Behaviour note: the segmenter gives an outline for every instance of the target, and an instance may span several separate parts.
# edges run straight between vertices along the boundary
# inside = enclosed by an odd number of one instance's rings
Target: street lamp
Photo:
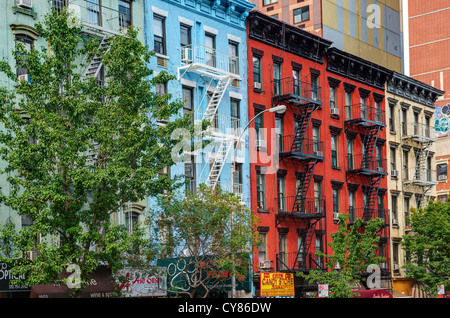
[[[232,165],[231,182],[231,191],[234,192],[234,173],[236,169],[236,162],[235,158],[236,158],[237,149],[240,145],[240,141],[244,132],[255,119],[259,116],[266,112],[276,113],[278,114],[282,114],[286,111],[286,106],[282,105],[280,105],[260,112],[250,120],[242,131],[238,139],[235,147],[234,154],[233,158],[234,162]],[[236,286],[236,278],[233,270],[231,285],[231,298],[235,298]],[[235,260],[232,261],[235,262]],[[234,262],[233,265],[234,267]]]

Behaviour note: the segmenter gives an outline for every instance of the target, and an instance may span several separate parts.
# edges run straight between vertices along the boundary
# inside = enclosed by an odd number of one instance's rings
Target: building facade
[[[430,199],[435,199],[437,194],[436,189],[437,182],[436,165],[437,160],[436,149],[436,140],[434,128],[434,118],[435,102],[444,92],[405,75],[394,72],[386,87],[387,106],[386,119],[388,126],[387,141],[388,145],[387,154],[389,171],[388,182],[388,198],[391,215],[391,251],[393,286],[394,290],[409,295],[414,281],[408,279],[402,267],[406,256],[401,248],[402,237],[410,233],[408,218],[411,208],[417,209],[426,206]]]
[[[266,14],[306,30],[312,33],[333,41],[332,46],[397,72],[402,72],[403,40],[403,31],[401,23],[403,9],[401,0],[389,0],[369,1],[365,0],[335,1],[309,0],[302,1],[292,0],[252,0],[256,9]]]
[[[389,221],[386,196],[387,186],[386,180],[387,170],[386,156],[385,101],[384,85],[391,73],[387,69],[334,48],[330,48],[331,42],[254,10],[248,18],[249,102],[249,116],[255,118],[250,135],[251,181],[251,208],[261,222],[258,229],[262,244],[259,248],[257,259],[254,263],[254,285],[258,288],[258,275],[265,272],[294,272],[325,268],[324,260],[315,255],[316,250],[331,253],[328,249],[330,234],[337,231],[338,213],[349,213],[351,221],[360,217],[366,220],[378,217],[383,219],[385,223],[379,234],[382,238],[379,248],[379,255],[387,257],[386,263],[381,265],[384,277],[389,277]],[[296,297],[303,297],[308,290],[301,281],[296,278]],[[265,111],[280,105],[287,106],[284,114],[275,114]]]

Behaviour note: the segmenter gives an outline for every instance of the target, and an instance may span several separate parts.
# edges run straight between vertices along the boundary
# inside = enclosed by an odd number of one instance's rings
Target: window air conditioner
[[[399,270],[400,269],[399,264],[394,264],[393,267],[394,270]]]
[[[337,108],[331,108],[330,111],[331,115],[339,115],[339,109]]]
[[[260,261],[259,264],[260,264],[259,267],[265,269],[270,268],[270,260],[263,260],[265,261]]]
[[[192,59],[190,57],[190,52],[191,52],[190,48],[184,47],[181,52],[181,58],[183,63],[192,63]]]
[[[447,175],[439,175],[438,180],[438,181],[447,180]]]
[[[262,87],[262,86],[260,82],[254,82],[254,88],[257,89],[261,89]]]
[[[31,9],[32,7],[32,0],[16,0],[16,5],[22,7]]]
[[[398,177],[398,170],[391,170],[391,176],[394,177]]]
[[[319,157],[323,157],[323,152],[319,151],[315,151],[314,154],[315,155]]]
[[[333,220],[338,221],[339,219],[339,212],[333,212]]]
[[[377,167],[377,171],[380,172],[384,172],[384,171],[383,167]]]
[[[19,81],[24,81],[28,82],[28,74],[22,74],[18,76],[18,81],[21,82]]]
[[[398,225],[398,220],[394,218],[392,220],[392,224],[394,225]]]
[[[264,140],[256,140],[256,146],[259,147],[264,147],[262,148],[266,147],[266,141]]]

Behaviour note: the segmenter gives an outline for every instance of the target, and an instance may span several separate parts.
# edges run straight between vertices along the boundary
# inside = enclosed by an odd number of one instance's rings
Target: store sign
[[[127,297],[144,297],[167,296],[166,275],[160,274],[148,274],[143,271],[138,269],[128,268],[124,268],[119,271],[115,274],[118,285],[121,292]]]
[[[12,281],[15,280],[19,280],[24,281],[26,277],[22,275],[18,276],[11,274],[11,269],[8,265],[7,263],[0,263],[0,292],[10,292],[29,291],[30,289],[28,286],[22,285],[13,284]]]
[[[261,297],[295,297],[294,284],[294,273],[261,273],[260,284]]]

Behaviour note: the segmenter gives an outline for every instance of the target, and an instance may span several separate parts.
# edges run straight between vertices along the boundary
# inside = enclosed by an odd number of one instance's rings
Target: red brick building
[[[259,249],[254,270],[256,274],[262,272],[292,272],[325,269],[324,260],[314,255],[317,250],[330,253],[328,245],[330,234],[337,230],[337,213],[349,213],[352,219],[359,217],[365,218],[380,217],[388,223],[386,189],[386,164],[384,83],[391,74],[388,70],[356,57],[330,47],[331,42],[286,23],[253,10],[248,18],[248,46],[249,118],[255,118],[250,126],[251,196],[251,208],[260,221],[258,230],[263,243]],[[380,234],[383,238],[379,251],[388,257],[389,226],[385,226]],[[269,108],[285,105],[287,110],[282,114],[267,112]],[[296,297],[301,297],[306,289],[299,287],[304,284],[296,278]],[[256,275],[255,286],[259,283]]]

